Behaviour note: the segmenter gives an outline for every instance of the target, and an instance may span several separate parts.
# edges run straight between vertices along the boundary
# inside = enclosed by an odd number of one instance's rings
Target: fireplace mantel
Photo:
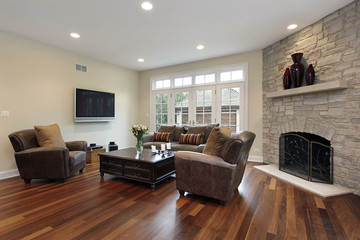
[[[268,98],[273,98],[286,97],[290,96],[306,94],[313,93],[343,89],[349,88],[348,87],[348,85],[346,81],[342,80],[335,80],[337,81],[333,81],[324,83],[315,84],[313,85],[296,88],[267,93],[266,96]]]

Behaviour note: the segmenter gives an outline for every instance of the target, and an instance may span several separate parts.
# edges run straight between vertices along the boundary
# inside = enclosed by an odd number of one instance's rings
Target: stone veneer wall
[[[334,149],[334,182],[354,189],[356,194],[360,194],[360,0],[356,0],[343,8],[327,16],[321,20],[264,49],[263,50],[263,152],[264,162],[273,163],[279,163],[279,137],[281,133],[291,131],[310,132],[324,137],[331,141],[331,145]],[[297,52],[304,53],[302,62],[306,69],[310,62],[314,66],[316,78],[315,84],[338,80],[345,80],[348,84],[348,88],[343,90],[335,90],[324,92],[277,98],[267,98],[265,93],[283,90],[282,79],[286,67],[290,67],[293,63],[290,55]]]

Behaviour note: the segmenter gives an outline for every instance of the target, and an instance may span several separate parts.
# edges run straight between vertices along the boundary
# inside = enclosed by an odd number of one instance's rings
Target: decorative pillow
[[[220,156],[221,152],[221,151],[226,140],[230,137],[231,133],[231,131],[230,127],[226,126],[227,127],[215,127],[211,132],[205,147],[203,151],[203,153],[216,156]]]
[[[191,126],[188,128],[188,132],[186,133],[191,134],[203,134],[205,137],[206,126]],[[201,143],[205,143],[204,140],[205,139],[203,136],[202,141]]]
[[[219,123],[215,123],[217,124],[208,124],[206,127],[204,138],[204,142],[206,143],[209,137],[211,132],[214,127],[219,127]]]
[[[172,132],[154,132],[153,139],[152,141],[154,142],[158,141],[163,142],[170,142],[170,139],[172,135]]]
[[[202,141],[204,134],[200,133],[202,134],[181,134],[179,142],[179,144],[185,144],[198,145],[202,143]]]
[[[176,126],[177,125],[160,125],[159,130],[158,128],[158,132],[164,132],[168,133],[169,132],[174,133]],[[173,141],[174,135],[173,133],[170,138],[170,141]]]
[[[43,147],[46,146],[53,146],[66,147],[66,145],[62,137],[58,124],[52,124],[54,125],[44,126],[34,126],[36,138],[38,142],[39,146]]]

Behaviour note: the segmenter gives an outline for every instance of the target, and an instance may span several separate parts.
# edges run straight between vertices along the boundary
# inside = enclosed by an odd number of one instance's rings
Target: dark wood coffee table
[[[138,181],[151,184],[151,187],[154,191],[156,184],[175,173],[174,158],[174,152],[172,151],[168,154],[163,157],[161,155],[152,153],[150,149],[144,149],[142,154],[140,155],[136,153],[136,149],[134,147],[103,153],[99,154],[100,158],[100,176],[103,177],[105,172],[106,173],[114,175],[124,178]]]

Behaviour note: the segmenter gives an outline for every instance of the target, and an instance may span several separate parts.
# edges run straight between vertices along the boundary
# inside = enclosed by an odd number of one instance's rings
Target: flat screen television
[[[91,90],[76,88],[75,91],[75,122],[91,122],[106,121],[110,121],[115,120],[115,95],[114,93]]]

